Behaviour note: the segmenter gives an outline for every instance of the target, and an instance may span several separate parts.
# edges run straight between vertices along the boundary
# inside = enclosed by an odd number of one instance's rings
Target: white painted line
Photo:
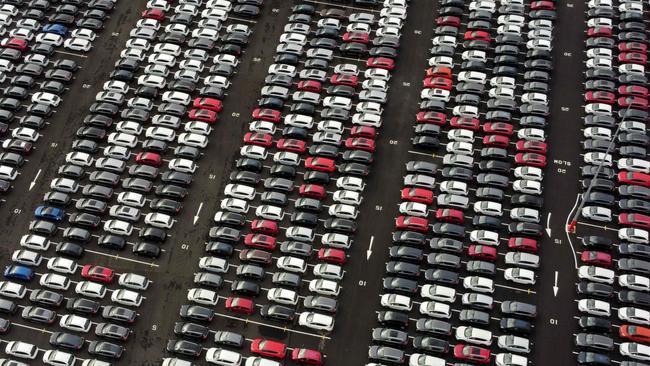
[[[116,254],[117,255],[110,255],[105,253],[87,249],[86,252],[88,252],[99,255],[111,258],[133,262],[142,264],[154,267],[159,267],[159,265],[152,263],[141,261],[139,260],[122,257]]]
[[[244,319],[237,317],[219,313],[215,313],[215,315],[226,318],[231,319],[242,321],[242,322],[255,324],[271,328],[282,330],[286,332],[296,333],[297,334],[301,334],[313,337],[318,338],[330,340],[332,338],[324,335],[319,335],[312,333],[295,330],[285,327],[277,326],[246,319]]]
[[[84,58],[88,58],[88,56],[82,54],[74,53],[69,52],[65,51],[56,50],[55,53],[59,53],[74,56]]]

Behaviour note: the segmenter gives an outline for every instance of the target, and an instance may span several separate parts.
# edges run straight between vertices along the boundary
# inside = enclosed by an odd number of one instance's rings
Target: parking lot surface
[[[650,359],[648,200],[646,49],[647,2],[485,1],[182,0],[0,1],[2,79],[0,168],[3,277],[0,281],[0,357],[35,365],[272,365],[568,365],[583,364],[641,366]],[[77,345],[54,344],[57,331]],[[100,333],[110,323],[121,336]]]

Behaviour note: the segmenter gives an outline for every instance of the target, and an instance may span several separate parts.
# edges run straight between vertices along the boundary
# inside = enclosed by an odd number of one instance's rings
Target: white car
[[[248,213],[249,207],[248,202],[244,200],[235,198],[227,198],[220,201],[220,208],[227,211],[244,214]]]
[[[500,348],[511,352],[524,353],[530,353],[530,341],[526,338],[518,336],[512,335],[503,335],[498,337],[497,343]]]
[[[419,311],[422,315],[426,315],[434,318],[447,319],[451,318],[451,309],[450,305],[445,303],[433,301],[425,301],[420,304]]]
[[[321,263],[314,266],[313,271],[314,276],[338,281],[342,279],[344,275],[344,272],[341,266],[336,265],[327,263]]]
[[[538,223],[540,222],[540,212],[535,209],[524,207],[520,207],[511,209],[510,214],[510,218],[515,221],[525,222]]]
[[[510,353],[501,353],[497,354],[496,353],[495,362],[497,366],[528,366],[528,361],[527,357]]]
[[[528,180],[541,181],[543,178],[543,173],[542,169],[536,167],[524,166],[519,166],[514,169],[514,174],[516,178]]]
[[[92,43],[90,40],[83,38],[68,38],[64,43],[64,48],[68,49],[68,50],[84,52],[88,52],[90,51],[92,47]]]
[[[502,216],[502,206],[500,203],[491,201],[478,201],[474,203],[473,209],[475,213],[483,215],[494,216],[498,217]]]
[[[304,259],[299,258],[290,256],[283,256],[278,258],[276,264],[278,268],[289,272],[298,273],[304,273],[307,268],[307,264]]]
[[[504,273],[504,278],[509,281],[520,284],[530,285],[534,285],[536,283],[535,272],[531,270],[522,268],[507,268]]]
[[[120,289],[115,291],[111,295],[111,301],[124,305],[136,307],[140,306],[144,298],[137,292],[129,290],[124,289]]]
[[[347,190],[336,190],[333,195],[333,201],[349,205],[360,205],[363,199],[360,193],[358,192]]]
[[[596,266],[583,265],[578,268],[578,277],[581,279],[585,279],[590,281],[609,284],[613,284],[615,276],[614,271],[612,270]]]
[[[394,310],[401,311],[405,311],[407,312],[411,310],[413,305],[411,300],[408,296],[396,294],[383,294],[380,299],[381,306]]]
[[[18,283],[7,281],[0,281],[0,296],[17,299],[23,299],[28,289],[23,285]]]
[[[37,103],[49,105],[49,106],[56,107],[60,104],[61,100],[61,99],[58,95],[46,92],[36,92],[38,93],[33,94],[31,99],[33,103]]]
[[[103,299],[107,291],[105,286],[96,282],[88,281],[79,281],[75,287],[75,291],[77,294],[93,298]]]
[[[650,346],[644,344],[633,342],[622,342],[619,346],[619,350],[622,355],[629,357],[633,359],[645,361],[650,361]]]
[[[620,320],[636,324],[646,325],[650,325],[650,313],[649,311],[632,307],[622,307],[618,309],[618,317]]]
[[[199,288],[193,288],[188,290],[187,297],[188,301],[194,302],[198,304],[216,306],[219,297],[215,291]]]
[[[513,189],[518,192],[535,195],[540,195],[542,192],[542,187],[540,181],[526,180],[517,180],[513,182]]]
[[[482,293],[494,293],[494,285],[493,280],[484,277],[478,276],[468,276],[463,279],[463,287],[470,291]]]
[[[60,273],[65,274],[71,274],[75,273],[77,269],[77,265],[76,261],[68,258],[60,257],[51,257],[47,262],[46,266],[49,270]]]
[[[596,221],[605,222],[612,222],[612,212],[610,208],[598,206],[586,206],[582,208],[581,213],[582,217]]]
[[[628,288],[634,290],[639,291],[650,292],[650,278],[643,276],[632,274],[623,274],[618,277],[618,282],[620,286]]]
[[[455,335],[457,341],[466,342],[479,345],[490,346],[492,343],[492,332],[487,330],[469,326],[460,326],[456,328]]]
[[[334,297],[338,296],[340,291],[340,287],[338,283],[330,280],[324,279],[314,279],[309,282],[309,290],[315,293],[328,296],[334,296]]]
[[[20,341],[8,341],[5,348],[5,353],[9,355],[17,358],[28,359],[35,359],[38,354],[39,348],[32,344]],[[22,363],[18,363],[19,366]],[[11,363],[12,361],[8,361]]]
[[[436,284],[426,284],[421,287],[420,292],[420,296],[427,299],[448,303],[453,303],[456,299],[456,292],[454,288],[440,285]]]
[[[240,353],[222,348],[217,348],[213,347],[206,350],[205,358],[206,362],[222,366],[240,366],[242,361],[242,357]],[[169,366],[184,366],[181,364],[176,363],[172,364],[170,363]]]
[[[197,166],[192,160],[183,158],[177,158],[169,160],[168,167],[171,170],[184,173],[192,174],[197,170]]]
[[[118,284],[127,288],[135,290],[139,290],[143,291],[146,290],[151,282],[149,279],[144,276],[138,274],[132,273],[121,273],[118,278]]]
[[[299,325],[312,329],[317,330],[332,331],[334,326],[334,318],[330,316],[318,313],[312,312],[307,312],[305,311],[300,314],[298,321]]]
[[[271,288],[267,293],[267,299],[270,301],[285,305],[289,305],[294,306],[298,303],[298,294],[294,291],[282,288]]]
[[[650,161],[644,159],[634,158],[622,158],[617,161],[617,166],[619,170],[625,170],[635,172],[639,172],[647,174],[650,173]]]
[[[19,127],[12,130],[12,137],[22,140],[32,142],[36,142],[39,138],[40,136],[37,130],[31,128],[25,127]]]
[[[429,212],[428,207],[426,204],[415,202],[402,202],[399,206],[399,212],[404,215],[420,217],[427,217]]]
[[[59,322],[59,326],[65,329],[74,331],[78,332],[87,333],[90,329],[92,322],[87,318],[76,315],[68,315],[70,314],[62,316]]]
[[[57,47],[61,46],[63,43],[63,37],[57,34],[51,33],[41,33],[36,36],[36,42],[39,43],[48,44]]]
[[[605,301],[593,299],[580,299],[578,302],[578,308],[581,312],[592,315],[598,316],[609,317],[611,312],[609,303]]]
[[[83,28],[78,28],[73,31],[72,30],[71,37],[74,38],[85,39],[91,42],[95,40],[96,36],[96,33],[89,29]],[[128,48],[128,43],[127,46]]]
[[[620,240],[632,242],[632,243],[647,244],[649,243],[649,231],[635,228],[622,228],[618,230],[618,237]]]
[[[44,287],[57,290],[64,290],[64,291],[68,289],[70,285],[70,280],[66,277],[62,275],[54,273],[47,273],[41,276],[39,280],[39,284]]]
[[[12,261],[21,264],[21,265],[37,267],[39,266],[43,259],[42,255],[40,253],[29,250],[24,249],[20,249],[14,251],[12,255]]]
[[[356,219],[358,215],[358,211],[356,207],[351,205],[341,204],[332,204],[328,210],[328,214],[335,217],[353,220],[357,220]]]
[[[28,234],[22,236],[20,240],[20,246],[25,248],[42,251],[47,251],[51,243],[46,237],[38,235]]]

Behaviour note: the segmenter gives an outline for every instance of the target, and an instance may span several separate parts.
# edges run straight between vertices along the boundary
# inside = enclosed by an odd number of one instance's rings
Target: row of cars
[[[86,13],[100,12],[104,14],[114,8],[114,1],[103,0],[81,5],[66,1],[55,7],[48,2],[39,1],[7,3],[0,7],[0,36],[4,36],[0,42],[0,81],[4,86],[0,103],[0,131],[9,136],[2,143],[2,152],[0,156],[0,190],[4,192],[10,189],[12,183],[18,176],[20,168],[25,164],[27,157],[41,136],[41,131],[60,103],[63,95],[79,67],[77,63],[71,59],[59,58],[55,52],[63,43],[62,39],[69,34],[92,34],[92,40],[95,35],[86,18],[82,18],[75,24],[74,15],[79,13],[82,6],[87,6]],[[80,28],[72,30],[75,25]]]
[[[582,247],[577,285],[580,333],[575,335],[578,363],[590,365],[610,365],[615,362],[624,365],[639,365],[650,359],[650,345],[646,336],[650,330],[650,280],[648,276],[650,251],[648,232],[650,228],[650,163],[647,159],[648,138],[647,133],[648,99],[647,78],[645,71],[648,42],[645,22],[647,18],[642,1],[625,1],[616,6],[610,1],[590,1],[587,5],[586,61],[583,132],[582,200],[584,205],[580,214],[584,220],[609,225],[613,222],[619,224],[615,239],[606,232],[590,232],[581,239]],[[610,319],[615,311],[617,315],[615,320]],[[620,355],[612,355],[617,350]]]
[[[442,365],[450,362],[492,363],[492,355],[497,365],[527,365],[532,342],[529,338],[536,313],[535,305],[517,299],[521,294],[508,293],[497,295],[500,280],[494,277],[501,270],[507,286],[534,286],[539,261],[537,240],[542,234],[541,218],[543,169],[546,163],[545,131],[547,120],[555,3],[548,1],[474,1],[468,4],[458,1],[442,1],[432,43],[431,56],[421,92],[420,110],[416,116],[414,145],[416,149],[430,151],[441,157],[443,169],[439,170],[436,163],[425,160],[407,162],[399,210],[383,284],[378,321],[382,327],[373,329],[368,365],[408,362],[409,366]],[[499,337],[491,324],[493,303],[500,303]],[[417,306],[419,314],[413,335],[410,329],[410,313]],[[494,356],[490,348],[495,342],[499,352]],[[505,225],[510,238],[501,237]],[[452,313],[458,313],[459,323],[452,319]],[[474,148],[477,140],[482,142],[482,148]],[[455,345],[446,338],[455,335]],[[460,310],[455,307],[459,296],[461,304]],[[476,151],[480,156],[476,163],[473,156]],[[486,94],[489,98],[485,104],[482,97]]]
[[[30,231],[21,241],[22,249],[15,252],[12,259],[21,266],[8,267],[4,276],[26,282],[38,276],[41,288],[31,290],[30,300],[42,304],[57,298],[73,287],[78,298],[68,298],[66,307],[59,313],[61,332],[53,332],[49,342],[58,348],[46,363],[58,365],[73,365],[88,342],[87,351],[96,358],[115,361],[121,357],[130,331],[128,327],[137,320],[137,309],[145,299],[140,292],[147,289],[149,282],[145,277],[134,274],[117,282],[129,288],[113,290],[98,282],[111,283],[114,273],[110,268],[91,265],[79,266],[75,259],[92,257],[99,262],[104,255],[103,249],[120,250],[130,245],[134,254],[151,258],[158,256],[182,206],[181,201],[187,194],[199,158],[217,117],[227,83],[220,88],[207,82],[212,78],[219,81],[223,73],[232,73],[238,59],[230,54],[247,42],[248,27],[242,24],[227,24],[218,11],[210,13],[195,25],[193,16],[202,5],[200,1],[180,0],[167,27],[161,27],[162,22],[149,17],[146,11],[134,29],[110,76],[96,96],[71,148],[44,198],[43,205],[36,208]],[[192,35],[192,47],[182,49],[189,43],[182,39],[181,25],[225,31],[236,36],[223,38],[222,52],[211,58],[207,55],[214,49],[216,36],[205,30]],[[8,352],[13,356],[33,359],[40,349],[22,340],[7,346],[31,350],[24,355]],[[213,10],[231,6],[230,2],[212,1],[204,5]],[[92,325],[99,340],[86,340],[76,334],[89,334]],[[147,4],[148,10],[163,9],[167,3],[153,1]],[[197,97],[191,97],[201,80],[204,86]],[[89,243],[96,240],[99,249],[85,250]],[[208,77],[202,75],[208,62],[213,64]],[[133,233],[138,232],[139,243],[128,240]],[[92,321],[93,316],[101,316],[109,323]],[[44,257],[54,248],[59,257]],[[82,281],[70,279],[80,271]],[[100,304],[109,295],[112,304]],[[40,273],[36,267],[47,267],[46,273]],[[38,309],[39,316],[53,313]],[[136,227],[142,220],[147,227]],[[160,176],[162,184],[153,185]],[[126,171],[130,177],[121,178]],[[140,152],[132,152],[138,145]],[[152,124],[145,130],[144,123]],[[165,154],[173,154],[172,160]]]
[[[222,316],[288,328],[296,320],[302,331],[325,335],[333,330],[348,249],[354,244],[354,232],[365,185],[364,178],[369,172],[387,89],[394,58],[379,55],[394,55],[396,49],[381,45],[386,39],[396,43],[406,12],[405,1],[386,0],[378,18],[375,12],[355,9],[351,12],[334,7],[317,10],[315,5],[307,3],[295,5],[278,43],[274,62],[270,67],[242,147],[227,185],[206,244],[207,256],[201,257],[193,282],[198,286],[187,291],[189,303],[181,308],[182,327],[206,330],[214,316]],[[291,354],[258,351],[256,340],[251,343],[251,357],[241,351],[242,344],[232,345],[215,338],[216,347],[209,347],[204,357],[207,362],[222,365],[276,365],[287,356],[297,363],[321,365],[325,357],[316,348],[294,348]],[[366,66],[348,62],[338,63],[339,53],[349,49],[352,43],[366,47],[372,42],[378,43],[371,51],[379,56],[367,58]],[[169,341],[176,345],[182,342],[194,351],[188,353],[169,351],[186,356],[197,357],[202,353],[201,338],[177,329],[177,335],[193,340]],[[233,315],[216,313],[213,306],[221,306]],[[263,344],[278,345],[279,341],[266,339]],[[373,40],[369,39],[373,29],[377,37]],[[215,334],[231,333],[219,329]],[[247,217],[254,211],[253,220]]]

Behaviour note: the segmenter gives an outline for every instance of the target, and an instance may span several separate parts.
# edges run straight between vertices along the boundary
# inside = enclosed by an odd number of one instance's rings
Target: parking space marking
[[[373,12],[378,13],[381,11],[374,9],[364,8],[351,6],[325,2],[321,1],[311,0],[303,0],[306,2],[314,3],[323,5],[332,6],[350,9],[362,11]]]
[[[12,326],[16,326],[21,328],[32,329],[30,330],[38,331],[44,333],[53,334],[54,332],[47,330],[44,328],[38,328],[31,326],[18,323],[14,322],[11,323]]]
[[[65,51],[55,50],[55,53],[59,53],[68,55],[83,58],[88,58],[88,56],[86,55],[75,53]]]
[[[276,329],[281,330],[288,332],[305,335],[317,338],[325,339],[329,340],[332,338],[324,335],[319,335],[307,332],[300,331],[284,327],[268,324],[247,319],[244,319],[237,317],[225,314],[217,313],[215,311],[215,315],[225,318],[241,321],[241,322],[250,323],[258,325]]]
[[[154,263],[151,263],[134,259],[118,256],[120,255],[114,254],[116,255],[112,255],[105,253],[101,252],[87,249],[86,252],[88,252],[102,256],[113,258],[121,260],[128,261],[141,264],[146,265],[153,267],[159,267],[159,265]]]

